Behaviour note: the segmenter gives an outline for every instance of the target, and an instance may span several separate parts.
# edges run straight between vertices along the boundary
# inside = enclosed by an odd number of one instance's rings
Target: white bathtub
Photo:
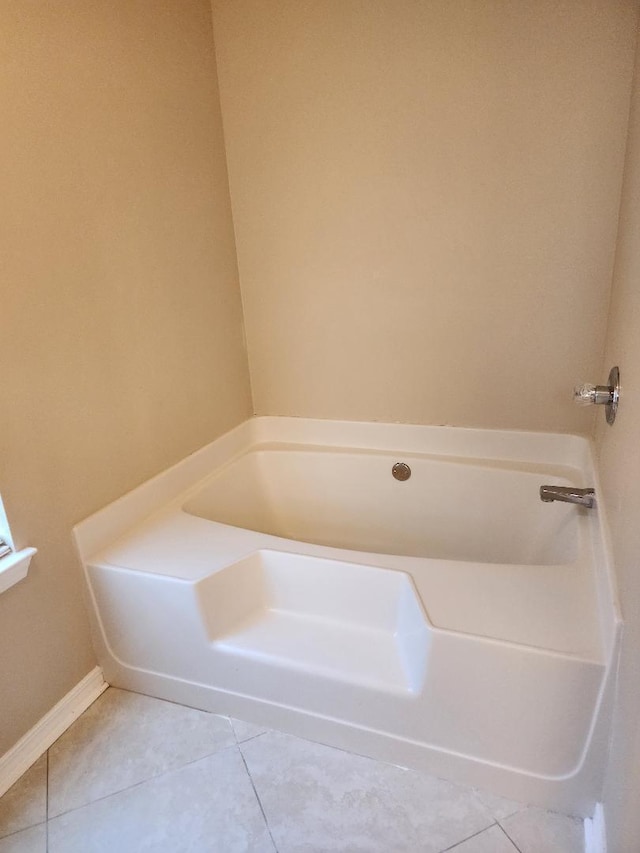
[[[601,511],[538,500],[541,483],[597,487],[588,441],[572,436],[256,417],[75,527],[75,536],[88,579],[97,649],[107,680],[115,685],[251,720],[366,754],[488,788],[508,796],[585,816],[599,797],[619,625]],[[401,483],[391,475],[396,461],[410,465],[412,477]]]

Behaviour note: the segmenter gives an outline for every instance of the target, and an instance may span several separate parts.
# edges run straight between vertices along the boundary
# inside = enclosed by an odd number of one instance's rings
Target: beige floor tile
[[[46,853],[46,827],[44,823],[39,825],[29,828],[8,836],[0,840],[0,853]]]
[[[233,747],[139,785],[58,817],[49,822],[49,853],[180,853],[185,850],[199,853],[275,853],[261,810],[237,747]]]
[[[231,721],[237,741],[240,742],[245,741],[264,733],[269,730],[265,728],[246,722],[232,718]]]
[[[45,753],[32,766],[5,794],[0,800],[0,838],[7,835],[43,822],[46,818],[46,786],[47,758]]]
[[[584,853],[584,830],[582,821],[574,818],[535,808],[529,808],[501,821],[501,824],[521,853]]]
[[[433,777],[381,763],[275,732],[270,732],[240,745],[280,853],[317,853],[321,851],[348,851],[352,853],[390,853],[437,853],[492,824],[493,818],[474,791]]]
[[[110,688],[90,707],[49,750],[49,817],[55,816],[126,788],[235,744],[235,740],[230,723],[226,718],[129,692]]]
[[[493,826],[476,835],[449,849],[448,853],[518,853],[517,849],[499,826]]]

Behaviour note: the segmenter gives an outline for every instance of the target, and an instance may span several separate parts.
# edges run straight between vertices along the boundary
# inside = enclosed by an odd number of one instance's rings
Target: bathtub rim
[[[86,559],[159,510],[176,501],[186,502],[221,466],[230,464],[254,446],[275,442],[371,450],[398,451],[400,442],[388,438],[392,430],[403,437],[402,452],[428,453],[446,458],[451,457],[500,461],[531,462],[531,448],[545,452],[545,462],[582,471],[593,481],[596,477],[592,440],[583,435],[516,430],[498,430],[464,427],[315,419],[254,415],[76,523],[72,532],[81,559]],[[428,452],[416,443],[425,437],[434,443]],[[482,443],[483,452],[469,452],[469,441]],[[323,431],[322,440],[318,440],[318,430]]]

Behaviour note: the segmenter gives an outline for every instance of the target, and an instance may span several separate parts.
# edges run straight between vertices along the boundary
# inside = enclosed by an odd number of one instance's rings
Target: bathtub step
[[[262,550],[198,583],[200,606],[211,641],[216,650],[385,691],[409,693],[418,692],[424,680],[431,635],[412,581],[405,573],[294,554]]]
[[[392,631],[350,626],[334,620],[309,617],[297,613],[277,611],[266,611],[263,615],[233,634],[215,642],[218,650],[264,662],[382,690],[414,692],[418,686],[409,665],[405,662]]]

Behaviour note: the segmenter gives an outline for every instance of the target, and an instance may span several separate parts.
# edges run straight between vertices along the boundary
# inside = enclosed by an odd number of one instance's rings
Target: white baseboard
[[[0,797],[4,794],[26,771],[100,695],[109,685],[105,682],[101,667],[95,667],[16,743],[10,750],[0,757]]]
[[[607,849],[604,808],[602,803],[597,803],[594,812],[593,817],[585,819],[584,823],[585,845],[585,853],[607,853]]]

